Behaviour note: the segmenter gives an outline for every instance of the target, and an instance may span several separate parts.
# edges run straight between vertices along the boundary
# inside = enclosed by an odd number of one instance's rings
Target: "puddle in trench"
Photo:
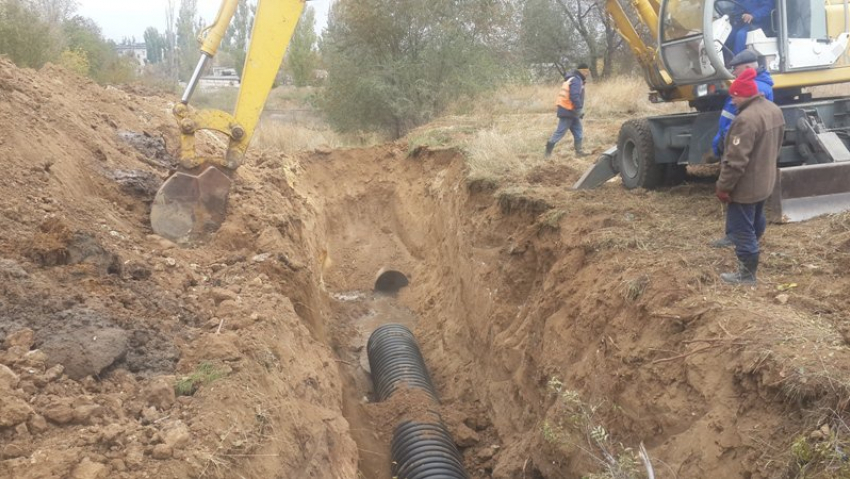
[[[394,295],[367,292],[345,292],[331,295],[340,303],[340,311],[359,311],[360,314],[347,315],[350,319],[347,324],[341,327],[342,334],[337,337],[337,353],[340,363],[340,370],[346,383],[343,393],[343,413],[350,425],[351,434],[358,446],[360,460],[359,465],[360,477],[371,479],[391,479],[389,445],[380,440],[365,406],[373,400],[371,380],[366,345],[369,337],[374,330],[383,324],[392,323],[402,324],[414,331],[417,319],[413,312],[399,303]]]

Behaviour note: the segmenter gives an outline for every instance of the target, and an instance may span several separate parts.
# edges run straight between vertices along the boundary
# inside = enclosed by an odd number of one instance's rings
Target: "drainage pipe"
[[[461,457],[450,434],[438,419],[435,423],[406,421],[396,427],[391,444],[392,470],[392,477],[400,479],[423,479],[428,478],[455,479],[468,479]]]
[[[436,391],[429,375],[417,343],[411,331],[405,326],[398,324],[386,324],[376,329],[370,337],[367,343],[367,352],[375,391],[378,401],[383,401],[389,398],[398,387],[416,388],[425,391],[435,402],[439,402]]]
[[[391,443],[392,477],[396,479],[468,479],[460,453],[437,412],[430,412],[417,414],[417,421],[407,420],[396,426]],[[435,404],[439,403],[438,397],[413,334],[407,327],[399,324],[386,324],[376,329],[371,335],[367,343],[367,351],[376,394],[379,401],[387,400],[399,386],[421,389],[427,393]]]

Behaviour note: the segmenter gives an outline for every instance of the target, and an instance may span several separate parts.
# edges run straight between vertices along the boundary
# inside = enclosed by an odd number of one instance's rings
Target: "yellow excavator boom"
[[[180,102],[172,110],[181,129],[180,168],[163,183],[152,204],[151,219],[152,227],[158,235],[180,242],[201,239],[218,229],[225,219],[232,174],[241,164],[254,133],[290,40],[304,8],[304,0],[259,0],[235,109],[233,114],[217,110],[195,110],[189,106],[189,102],[208,64],[215,55],[236,10],[239,0],[224,0],[214,23],[202,32],[201,58],[185,90]],[[196,154],[195,135],[200,130],[210,130],[222,133],[228,137],[227,151],[221,156],[201,157]]]

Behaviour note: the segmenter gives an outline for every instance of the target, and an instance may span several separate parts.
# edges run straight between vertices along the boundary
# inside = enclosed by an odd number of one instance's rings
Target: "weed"
[[[438,129],[432,130],[425,130],[417,133],[416,135],[408,137],[408,156],[413,156],[416,151],[423,147],[429,148],[444,147],[452,143],[452,139],[448,132]]]
[[[650,281],[646,275],[641,275],[641,276],[625,282],[625,297],[631,301],[636,301],[644,292]]]
[[[571,449],[575,448],[589,455],[600,465],[602,472],[585,475],[585,479],[634,479],[646,477],[641,468],[642,459],[648,475],[653,476],[651,464],[634,450],[613,441],[610,433],[603,425],[598,423],[595,417],[603,404],[591,405],[584,402],[577,391],[566,388],[559,378],[551,377],[548,384],[550,392],[557,397],[553,421],[544,421],[542,431],[544,440],[556,447],[564,446]]]
[[[501,210],[504,214],[519,213],[529,213],[535,215],[539,215],[551,209],[552,205],[544,199],[531,196],[533,192],[526,188],[512,187],[500,191],[497,200]]]
[[[827,423],[809,434],[801,434],[791,443],[790,450],[792,461],[791,469],[795,479],[816,478],[845,478],[850,477],[850,457],[846,451],[850,448],[850,430],[837,414],[831,413],[831,420],[839,425],[831,428]]]
[[[540,221],[541,227],[551,229],[556,231],[560,229],[560,220],[567,214],[566,210],[558,208],[560,209],[553,209],[546,212],[542,215]]]
[[[211,363],[206,361],[200,363],[193,372],[189,375],[177,380],[174,387],[176,396],[190,396],[194,394],[200,386],[209,384],[227,375],[227,371],[223,369],[219,369]]]

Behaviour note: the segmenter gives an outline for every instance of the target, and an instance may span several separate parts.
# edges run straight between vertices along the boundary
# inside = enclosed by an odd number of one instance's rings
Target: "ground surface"
[[[0,188],[0,477],[30,478],[243,477],[389,478],[387,443],[393,424],[420,400],[409,393],[385,404],[372,404],[362,347],[370,330],[387,321],[413,326],[442,400],[441,411],[474,478],[555,478],[618,472],[637,478],[643,469],[634,452],[643,442],[658,477],[797,477],[801,469],[828,477],[845,475],[850,356],[847,322],[850,256],[850,215],[768,228],[760,285],[753,289],[720,285],[717,272],[733,267],[732,253],[705,247],[721,228],[722,212],[707,183],[695,182],[657,192],[626,192],[614,181],[595,191],[576,193],[566,189],[589,163],[564,152],[503,184],[468,180],[463,153],[453,148],[408,148],[404,143],[354,150],[316,151],[289,157],[271,150],[255,152],[239,172],[227,222],[207,244],[181,248],[151,234],[147,216],[152,196],[172,166],[176,140],[167,98],[94,85],[57,69],[19,70],[0,59],[0,155],[5,169]],[[378,273],[388,268],[405,273],[411,283],[395,298],[371,293]],[[592,149],[612,143],[620,118],[588,120]]]

